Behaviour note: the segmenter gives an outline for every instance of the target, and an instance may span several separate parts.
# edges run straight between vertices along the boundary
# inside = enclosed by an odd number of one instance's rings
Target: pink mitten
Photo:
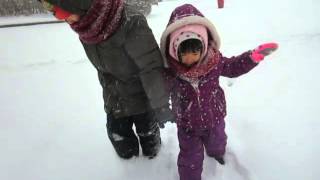
[[[255,62],[257,63],[263,60],[265,56],[266,56],[270,54],[274,51],[277,50],[278,46],[278,44],[276,43],[265,43],[267,44],[263,44],[259,46],[255,49],[252,51],[251,55],[251,59]]]

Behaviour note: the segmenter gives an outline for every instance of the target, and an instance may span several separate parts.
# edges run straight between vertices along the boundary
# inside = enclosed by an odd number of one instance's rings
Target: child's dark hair
[[[184,41],[179,45],[178,50],[178,55],[180,60],[182,58],[180,58],[182,53],[192,52],[196,52],[200,51],[200,53],[202,53],[203,47],[203,45],[201,41],[197,39],[189,39]]]

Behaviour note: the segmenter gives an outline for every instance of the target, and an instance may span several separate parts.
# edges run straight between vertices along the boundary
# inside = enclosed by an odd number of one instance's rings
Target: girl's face
[[[79,21],[80,20],[80,16],[76,14],[71,14],[70,16],[65,19],[65,20],[68,24],[72,24]]]
[[[201,57],[201,52],[199,49],[198,51],[194,51],[182,53],[181,54],[180,56],[182,64],[187,65],[185,66],[190,67],[199,62]]]

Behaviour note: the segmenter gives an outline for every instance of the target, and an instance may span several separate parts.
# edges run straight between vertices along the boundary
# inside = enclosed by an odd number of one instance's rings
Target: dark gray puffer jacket
[[[157,43],[151,30],[148,25],[145,17],[140,13],[126,5],[123,11],[123,15],[120,26],[116,32],[109,38],[97,44],[90,44],[82,43],[88,57],[97,70],[100,82],[103,88],[103,93],[105,105],[105,112],[113,114],[115,118],[123,117],[146,112],[152,109],[156,109],[164,107],[168,105],[168,95],[165,90],[164,81],[162,74],[163,66],[163,60]],[[47,0],[54,4],[60,3],[61,7],[75,13],[82,12],[82,9],[88,8],[87,5],[92,0]],[[77,8],[69,8],[70,4],[74,5]]]
[[[127,5],[124,10],[124,14],[120,28],[108,39],[98,44],[92,45],[83,43],[87,55],[99,72],[99,78],[104,91],[105,108],[106,112],[111,112],[117,117],[126,116],[145,112],[151,108],[156,109],[168,104],[168,97],[165,92],[162,74],[163,63],[161,54],[158,46],[144,16],[131,9]]]

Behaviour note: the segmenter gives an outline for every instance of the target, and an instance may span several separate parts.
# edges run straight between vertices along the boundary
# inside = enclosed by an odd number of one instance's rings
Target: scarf
[[[80,40],[88,44],[95,44],[107,39],[115,32],[120,24],[120,21],[122,16],[122,12],[124,5],[123,0],[93,0],[92,4],[90,8],[85,15],[83,15],[79,21],[74,23],[70,25],[73,30],[79,34]]]

